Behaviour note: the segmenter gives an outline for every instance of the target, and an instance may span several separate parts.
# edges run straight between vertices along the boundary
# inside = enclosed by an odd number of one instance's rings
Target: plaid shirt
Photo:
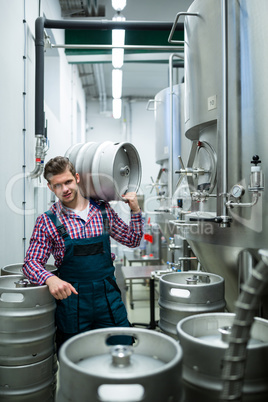
[[[23,273],[32,283],[42,285],[52,274],[44,268],[51,254],[55,257],[55,266],[59,267],[62,263],[64,255],[65,247],[64,241],[49,217],[44,213],[37,218],[23,265]],[[103,230],[103,221],[101,211],[93,204],[89,203],[89,210],[86,222],[73,212],[64,208],[61,202],[57,201],[50,209],[64,225],[69,235],[73,239],[80,239],[98,236],[102,234]],[[131,220],[129,226],[124,222],[111,207],[109,203],[105,203],[106,210],[109,221],[109,235],[114,239],[125,246],[134,248],[139,245],[143,235],[143,220],[140,213],[131,215]]]

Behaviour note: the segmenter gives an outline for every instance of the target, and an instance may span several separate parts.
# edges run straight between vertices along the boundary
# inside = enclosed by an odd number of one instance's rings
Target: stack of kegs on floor
[[[57,360],[55,352],[55,321],[54,317],[56,304],[46,285],[40,286],[31,285],[22,275],[1,275],[0,280],[0,402],[54,402],[56,387]]]

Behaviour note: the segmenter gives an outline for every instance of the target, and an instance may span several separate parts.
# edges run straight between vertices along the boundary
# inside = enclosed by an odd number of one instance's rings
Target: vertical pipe
[[[227,35],[228,35],[227,23],[228,19],[227,2],[226,0],[221,0],[222,31],[222,105],[220,127],[220,132],[218,148],[218,154],[220,155],[221,169],[219,180],[219,189],[217,210],[218,208],[217,214],[223,218],[222,226],[225,227],[228,221],[226,202],[227,186],[228,153],[228,39]]]
[[[169,189],[169,194],[168,192],[170,199],[171,199],[173,195],[173,61],[174,57],[182,58],[184,57],[178,54],[171,54],[169,58],[169,74],[170,96],[170,137],[169,144],[170,142],[169,151],[169,175],[168,179]],[[180,146],[180,137],[179,139],[179,148]]]
[[[45,19],[42,17],[38,17],[35,22],[35,53],[36,57],[35,74],[35,136],[45,136],[44,119],[44,27]]]

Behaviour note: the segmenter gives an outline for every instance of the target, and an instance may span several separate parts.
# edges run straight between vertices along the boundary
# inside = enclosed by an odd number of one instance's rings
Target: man
[[[23,267],[23,274],[33,283],[41,285],[46,284],[50,292],[57,301],[56,317],[57,333],[56,339],[58,348],[64,341],[77,334],[92,329],[114,326],[129,326],[126,309],[121,299],[120,291],[115,281],[114,273],[113,258],[110,247],[110,236],[122,244],[129,247],[137,247],[140,243],[143,233],[143,223],[136,193],[130,192],[123,196],[131,210],[131,220],[129,226],[117,215],[108,202],[89,200],[82,195],[79,189],[80,178],[74,167],[67,158],[59,156],[48,161],[44,170],[44,176],[48,183],[49,189],[59,198],[48,211],[38,217],[30,241]],[[51,254],[55,257],[55,265],[58,269],[58,277],[45,269],[45,265]]]

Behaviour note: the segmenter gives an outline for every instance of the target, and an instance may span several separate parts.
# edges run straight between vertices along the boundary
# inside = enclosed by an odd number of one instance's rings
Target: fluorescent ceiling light
[[[118,69],[113,69],[112,74],[112,95],[114,99],[116,99],[121,98],[122,94],[122,70]]]
[[[124,46],[125,42],[125,30],[123,29],[113,29],[112,32],[112,45],[113,47],[117,47]]]
[[[125,8],[127,1],[128,0],[112,0],[112,5],[113,9],[117,11],[121,11]]]
[[[114,68],[121,68],[123,66],[124,58],[124,49],[120,48],[115,48],[113,49],[112,50],[112,64]]]
[[[113,99],[113,118],[115,119],[119,119],[121,118],[122,108],[122,100],[120,99]]]

